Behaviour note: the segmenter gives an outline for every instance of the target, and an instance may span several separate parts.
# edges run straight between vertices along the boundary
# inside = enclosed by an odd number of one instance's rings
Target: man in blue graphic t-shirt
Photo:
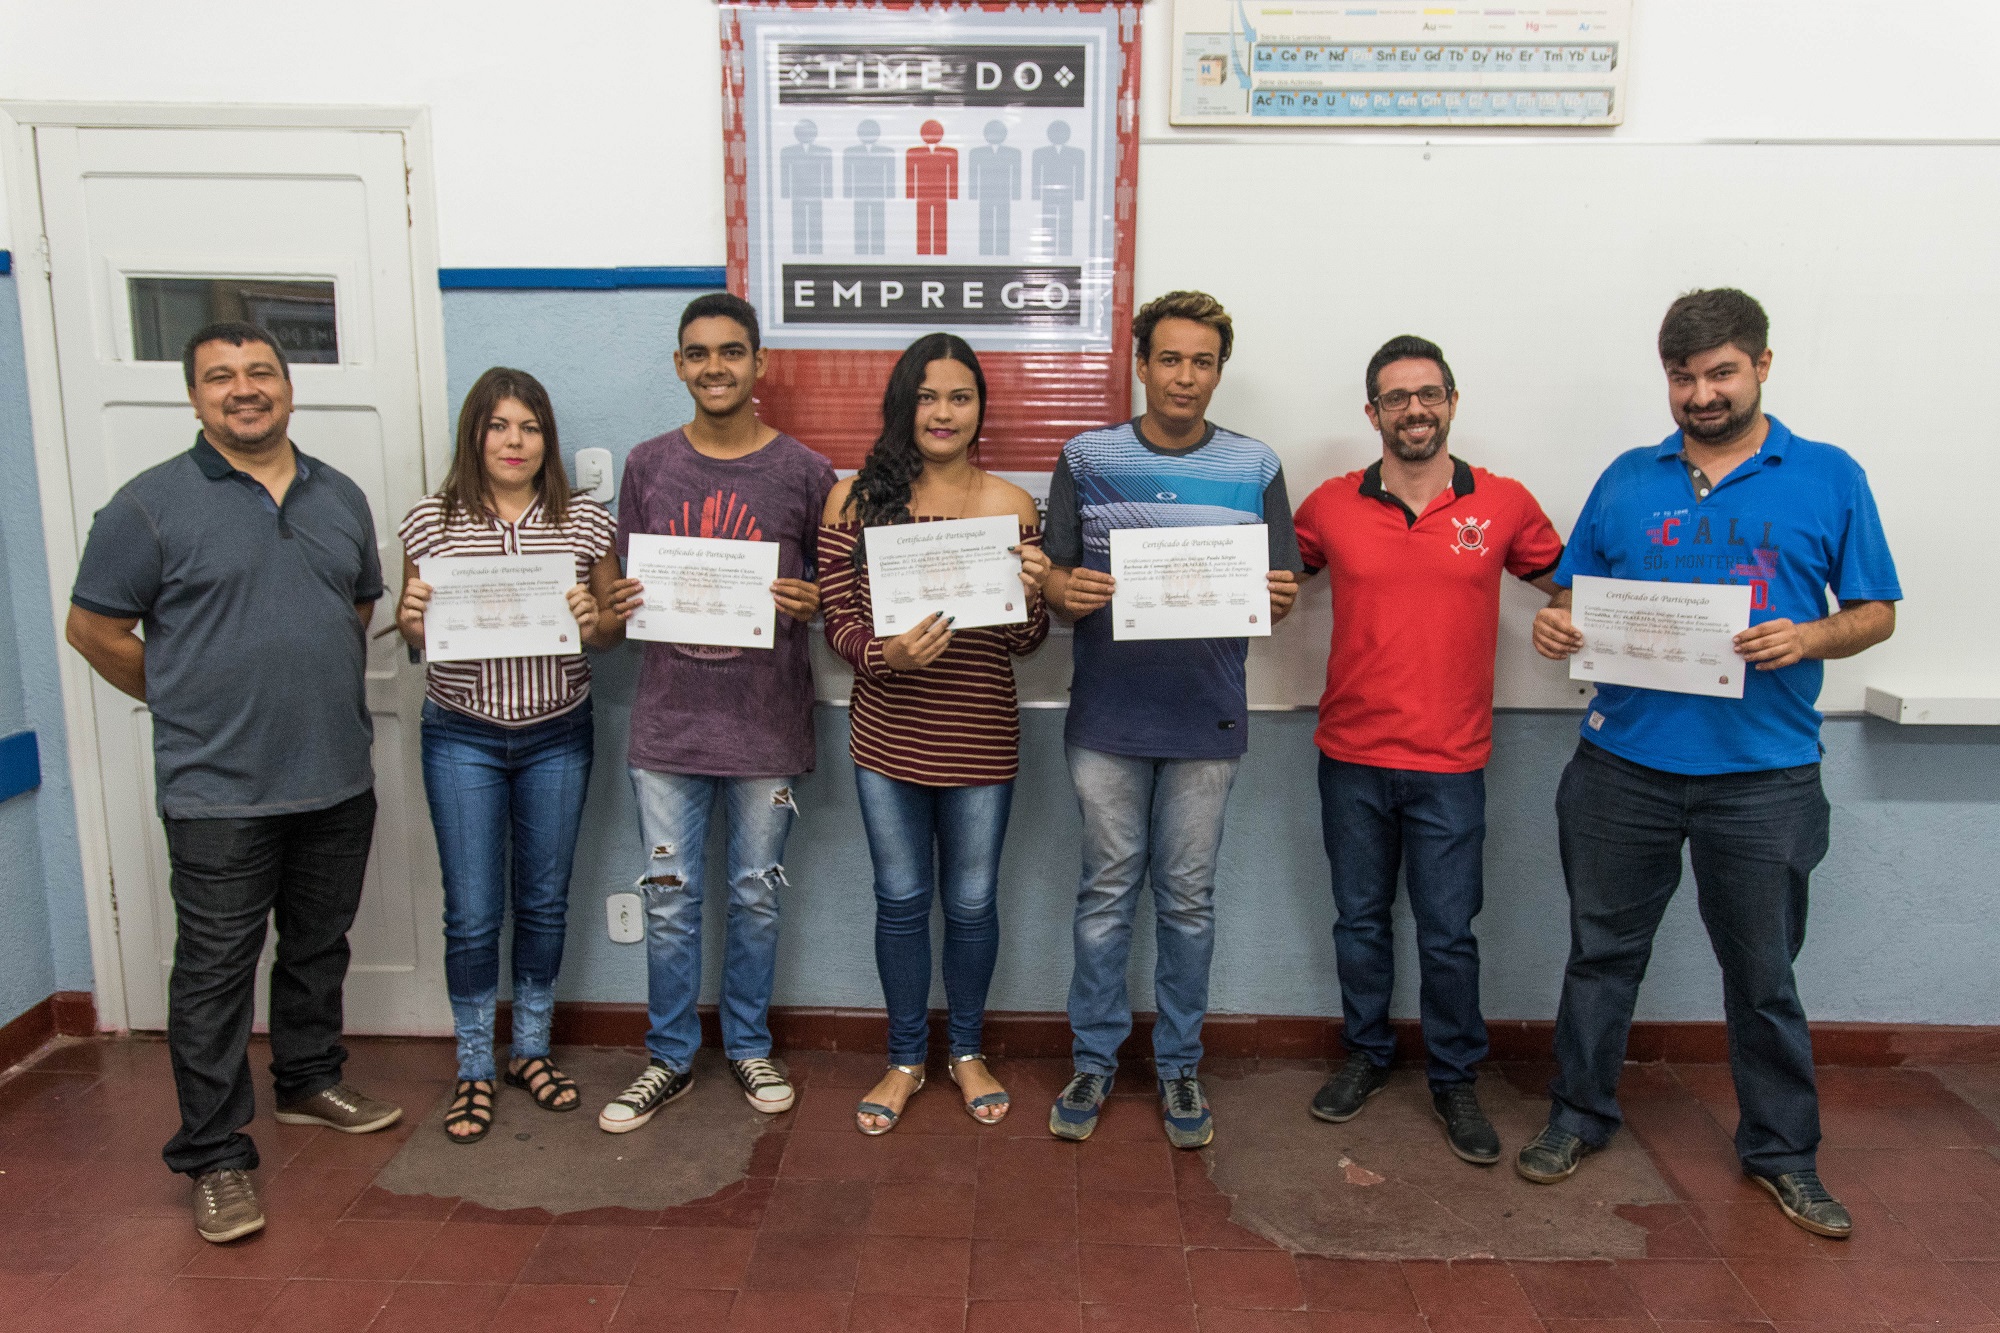
[[[1792,968],[1804,940],[1810,874],[1828,850],[1829,808],[1821,787],[1818,697],[1826,659],[1850,657],[1891,636],[1901,589],[1863,469],[1840,448],[1799,438],[1760,407],[1772,360],[1765,311],[1740,290],[1691,291],[1671,305],[1658,336],[1677,432],[1659,445],[1627,451],[1598,479],[1553,579],[1562,589],[1535,620],[1534,643],[1543,656],[1562,660],[1584,646],[1567,610],[1575,576],[1750,585],[1751,626],[1734,640],[1748,670],[1740,700],[1599,683],[1557,795],[1560,847],[1571,906],[1571,945],[1557,1025],[1550,1123],[1518,1156],[1519,1174],[1540,1184],[1561,1181],[1621,1124],[1616,1092],[1634,1005],[1661,917],[1680,880],[1683,844],[1690,847],[1702,917],[1722,972],[1732,1071],[1741,1114],[1734,1141],[1746,1176],[1775,1197],[1788,1218],[1811,1233],[1844,1239],[1853,1221],[1815,1172],[1820,1130],[1810,1039]]]
[[[1118,1049],[1133,1027],[1126,975],[1138,890],[1150,871],[1156,922],[1154,1050],[1167,1139],[1178,1148],[1199,1148],[1213,1138],[1212,1114],[1197,1077],[1213,943],[1214,879],[1226,801],[1246,745],[1245,640],[1113,640],[1108,534],[1114,529],[1267,524],[1271,623],[1290,611],[1301,563],[1281,468],[1268,446],[1209,424],[1204,417],[1234,340],[1230,317],[1210,295],[1182,291],[1149,302],[1134,319],[1135,362],[1147,398],[1144,416],[1078,436],[1065,445],[1051,483],[1044,544],[1053,566],[1043,591],[1055,613],[1075,623],[1073,680],[1066,732],[1068,762],[1084,818],[1084,860],[1074,927],[1074,968],[1068,1003],[1076,1073],[1051,1111],[1050,1132],[1071,1141],[1089,1137],[1111,1088]]]

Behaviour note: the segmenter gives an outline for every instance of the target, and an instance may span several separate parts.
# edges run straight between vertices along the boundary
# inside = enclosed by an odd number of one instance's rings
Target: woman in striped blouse
[[[1009,1099],[980,1054],[985,1001],[998,949],[997,878],[1018,758],[1019,720],[1011,656],[1034,652],[1048,632],[1048,614],[1037,589],[1048,564],[1041,551],[1037,510],[1028,492],[974,466],[987,397],[984,375],[971,348],[959,337],[939,333],[920,338],[899,358],[883,396],[883,430],[857,476],[839,482],[829,498],[818,544],[827,641],[854,666],[850,747],[874,871],[877,960],[889,1016],[889,1070],[857,1109],[857,1126],[868,1135],[886,1134],[925,1079],[931,978],[930,921],[933,891],[941,890],[945,920],[943,971],[950,1016],[950,1072],[975,1120],[994,1125],[1006,1114]],[[863,530],[879,525],[1006,515],[1019,521],[1026,623],[954,632],[942,614],[933,614],[899,637],[874,637]]]
[[[511,831],[513,1026],[507,1083],[526,1089],[544,1110],[572,1111],[581,1103],[578,1089],[548,1058],[553,989],[563,950],[569,878],[592,761],[590,669],[580,650],[572,654],[430,663],[421,725],[424,780],[443,871],[447,977],[458,1042],[458,1083],[443,1128],[456,1143],[476,1142],[491,1128],[495,1087],[494,1026]],[[565,592],[581,647],[606,649],[622,637],[608,590],[618,576],[614,521],[601,504],[570,491],[560,455],[553,409],[544,387],[526,372],[494,367],[474,383],[460,414],[454,460],[442,490],[418,503],[402,523],[405,581],[396,624],[410,646],[422,649],[431,586],[419,577],[420,562],[436,558],[553,555],[572,557],[576,583]]]

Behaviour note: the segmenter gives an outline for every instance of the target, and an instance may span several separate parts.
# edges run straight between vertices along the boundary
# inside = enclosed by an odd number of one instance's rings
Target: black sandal
[[[443,1121],[443,1127],[447,1137],[457,1144],[475,1143],[487,1135],[492,1126],[494,1085],[490,1080],[458,1080],[455,1086],[453,1101]],[[473,1125],[471,1132],[461,1133],[454,1132],[454,1126]]]
[[[577,1110],[581,1104],[580,1092],[575,1084],[545,1057],[533,1057],[523,1061],[518,1071],[511,1064],[504,1078],[508,1085],[527,1090],[542,1109],[559,1113]],[[573,1095],[567,1105],[557,1104],[557,1100],[566,1089]]]

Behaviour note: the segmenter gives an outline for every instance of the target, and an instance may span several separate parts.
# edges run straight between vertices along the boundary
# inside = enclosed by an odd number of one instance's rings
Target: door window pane
[[[291,363],[336,364],[339,360],[336,329],[335,286],[332,281],[288,281],[253,278],[131,278],[128,282],[136,361],[179,361],[187,339],[209,322],[246,321],[268,328]]]

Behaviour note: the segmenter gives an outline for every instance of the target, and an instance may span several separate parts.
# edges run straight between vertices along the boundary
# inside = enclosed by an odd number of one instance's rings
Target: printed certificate
[[[978,518],[866,527],[863,542],[867,565],[875,634],[884,638],[900,635],[937,611],[955,619],[954,629],[1026,623],[1028,595],[1020,580],[1021,558],[1008,550],[1020,542],[1019,520],[1013,514]]]
[[[1746,672],[1754,668],[1736,653],[1732,638],[1749,627],[1751,590],[1749,586],[1647,581],[1578,576],[1574,580],[1571,614],[1574,625],[1585,637],[1584,647],[1570,658],[1570,678],[1676,692],[1741,699]]]
[[[769,587],[778,574],[779,543],[636,534],[630,538],[625,574],[644,584],[643,605],[627,623],[628,636],[640,640],[767,649],[774,646],[776,605]]]
[[[426,657],[436,662],[574,654],[582,651],[581,637],[564,595],[577,582],[574,557],[566,555],[489,557],[438,557],[418,561],[418,576],[434,589],[425,614]]]
[[[1114,529],[1110,534],[1110,572],[1116,584],[1111,607],[1114,640],[1245,637],[1270,635],[1268,534],[1266,524],[1153,529]]]

